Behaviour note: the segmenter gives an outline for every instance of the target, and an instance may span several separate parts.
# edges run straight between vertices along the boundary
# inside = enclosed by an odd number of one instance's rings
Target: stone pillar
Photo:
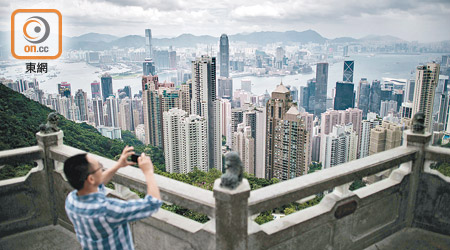
[[[250,194],[250,187],[247,179],[243,179],[239,186],[234,189],[231,189],[220,187],[221,180],[217,179],[214,184],[215,210],[216,242],[216,250],[227,250],[248,249],[248,198]]]
[[[423,134],[417,133],[413,133],[412,130],[405,130],[403,139],[404,137],[403,145],[407,147],[412,147],[418,149],[415,160],[413,160],[411,168],[411,172],[409,178],[409,185],[408,204],[406,214],[406,227],[411,227],[414,217],[415,205],[417,196],[417,192],[420,179],[420,175],[424,172],[425,154],[425,149],[429,146],[431,139],[431,134],[427,132]]]
[[[56,226],[58,217],[57,217],[55,197],[54,196],[54,186],[53,173],[55,170],[55,165],[54,160],[50,158],[50,147],[62,145],[63,143],[63,132],[61,129],[60,131],[53,133],[46,134],[41,132],[36,133],[36,136],[38,144],[44,151],[45,156],[43,160],[44,164],[44,169],[46,173],[47,184],[49,193],[51,198],[51,206],[52,210],[51,212],[54,226],[55,224]]]

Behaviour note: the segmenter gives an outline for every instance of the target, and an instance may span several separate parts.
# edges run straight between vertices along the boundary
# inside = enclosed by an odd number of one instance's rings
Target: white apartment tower
[[[425,121],[426,131],[431,132],[432,130],[432,117],[433,103],[435,94],[435,90],[437,86],[439,79],[440,65],[436,63],[428,63],[427,65],[419,66],[417,67],[416,74],[415,88],[413,106],[413,111],[412,116],[418,112],[423,112],[425,116]]]
[[[172,173],[189,173],[196,167],[202,171],[208,171],[208,156],[206,139],[207,137],[207,123],[205,119],[197,115],[193,115],[187,116],[187,113],[183,110],[175,108],[163,113],[164,145],[166,171]]]

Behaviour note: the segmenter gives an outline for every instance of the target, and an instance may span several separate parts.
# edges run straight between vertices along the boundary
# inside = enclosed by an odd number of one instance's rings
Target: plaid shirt
[[[66,198],[65,207],[66,212],[74,227],[78,240],[84,249],[134,249],[129,222],[148,217],[159,209],[163,202],[148,195],[143,199],[124,201],[112,198],[107,198],[105,186],[101,184],[98,192],[82,196],[77,196],[77,190],[72,191]]]

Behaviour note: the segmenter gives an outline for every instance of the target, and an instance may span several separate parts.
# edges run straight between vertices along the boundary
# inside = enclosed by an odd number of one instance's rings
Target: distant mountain
[[[358,42],[358,39],[353,38],[349,37],[341,37],[337,38],[329,40],[331,44],[332,43],[351,43]]]
[[[361,41],[365,41],[382,42],[405,42],[405,40],[401,39],[400,38],[388,35],[381,36],[379,35],[370,35],[363,37],[357,40]]]
[[[398,37],[384,35],[386,36],[371,35],[358,39],[350,37],[341,37],[333,39],[328,39],[322,36],[314,30],[306,30],[304,31],[292,31],[280,32],[270,31],[246,33],[241,33],[233,35],[229,35],[230,42],[236,41],[245,42],[252,44],[265,45],[271,43],[281,43],[285,44],[300,43],[317,43],[322,44],[326,42],[333,43],[347,43],[370,42],[406,42]],[[145,45],[145,37],[137,35],[130,35],[123,37],[119,37],[107,34],[93,33],[89,33],[74,37],[63,37],[64,45],[64,49],[85,50],[99,51],[114,48],[112,47],[125,48],[143,48]],[[152,38],[153,45],[164,47],[170,46],[179,47],[194,47],[198,44],[217,44],[219,41],[219,37],[207,36],[209,35],[198,36],[190,34],[183,34],[173,38]],[[0,32],[0,46],[6,47],[9,36],[9,32]]]
[[[297,42],[304,43],[310,43],[308,42],[317,43],[324,43],[327,39],[323,37],[315,31],[311,30],[308,30],[300,32],[296,31],[276,32],[270,31],[272,32],[255,32],[247,34],[238,34],[229,36],[230,40],[237,41],[244,41],[249,43],[256,44],[265,45],[263,44],[282,42],[287,43],[292,42],[299,43]]]
[[[79,36],[70,38],[72,39],[72,41],[82,42],[80,41],[87,42],[111,42],[119,38],[119,37],[107,34],[93,33],[89,33]]]
[[[159,46],[169,46],[182,47],[184,46],[193,47],[201,43],[205,44],[217,43],[218,39],[218,38],[211,36],[204,35],[202,36],[197,36],[190,34],[183,34],[179,36],[174,38],[160,38],[162,39],[154,38],[152,40],[154,45]]]

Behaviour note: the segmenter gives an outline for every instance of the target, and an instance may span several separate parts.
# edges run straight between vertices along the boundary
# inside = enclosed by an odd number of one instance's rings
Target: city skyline
[[[34,2],[26,0],[10,2],[8,6],[0,8],[1,17],[0,22],[3,31],[7,31],[10,23],[10,15],[15,9],[28,8],[54,8],[60,10],[63,16],[63,36],[76,36],[91,32],[109,34],[118,36],[135,35],[142,35],[142,29],[151,28],[155,38],[172,37],[186,33],[197,35],[210,35],[218,37],[223,33],[230,34],[264,31],[315,30],[327,38],[350,37],[360,38],[369,35],[388,35],[395,36],[408,41],[431,42],[450,40],[450,35],[445,32],[437,32],[445,29],[450,20],[450,2],[437,0],[427,2],[426,7],[418,1],[382,1],[369,3],[365,2],[334,2],[284,1],[276,3],[272,1],[249,1],[245,3],[230,1],[213,4],[206,4],[202,1],[192,1],[188,2],[180,1],[149,2],[136,0],[124,1],[74,1],[66,2],[57,0],[42,2]],[[111,15],[101,15],[106,8]]]

